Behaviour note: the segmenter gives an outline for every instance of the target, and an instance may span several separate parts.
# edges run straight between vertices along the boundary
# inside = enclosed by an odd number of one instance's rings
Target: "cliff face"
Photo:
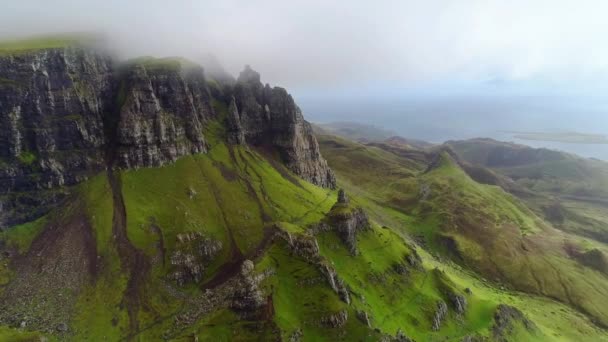
[[[30,220],[43,214],[68,194],[65,186],[74,185],[106,168],[110,161],[114,167],[133,168],[163,165],[185,155],[206,152],[208,147],[204,134],[207,122],[218,118],[212,106],[213,96],[210,91],[202,68],[177,59],[159,59],[143,58],[115,68],[111,58],[97,51],[81,47],[68,47],[27,51],[0,56],[0,228]],[[235,84],[225,85],[224,97],[220,99],[229,109],[226,127],[229,143],[248,144],[273,149],[289,169],[306,180],[323,187],[335,187],[335,177],[321,156],[311,128],[289,94],[283,89],[263,86],[258,73],[246,67]]]
[[[233,130],[232,137],[234,141],[260,146],[272,146],[277,150],[281,159],[291,171],[303,178],[315,184],[325,187],[335,187],[335,176],[320,153],[318,144],[313,134],[311,125],[305,121],[300,110],[286,90],[279,87],[272,88],[268,85],[262,85],[259,74],[246,65],[245,71],[241,72],[234,88],[235,103],[231,107],[231,112],[229,117],[232,121],[230,126]]]
[[[157,61],[137,63],[129,69],[119,88],[120,107],[116,133],[117,155],[117,164],[123,167],[157,166],[173,161],[183,155],[206,152],[207,146],[203,133],[204,123],[214,117],[210,96],[202,68],[186,68],[181,66],[178,61],[162,61]]]
[[[93,172],[101,170],[103,166],[102,147],[105,143],[103,127],[103,115],[111,98],[112,76],[111,60],[105,55],[77,48],[64,48],[0,56],[0,227],[13,221],[28,220],[45,211],[49,205],[61,199],[65,194],[60,191],[52,190],[60,186],[76,184]]]

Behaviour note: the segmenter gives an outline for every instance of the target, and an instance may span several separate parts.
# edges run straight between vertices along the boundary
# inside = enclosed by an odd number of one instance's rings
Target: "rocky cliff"
[[[285,89],[278,87],[271,88],[268,84],[263,85],[260,80],[260,75],[247,65],[240,74],[234,88],[234,101],[231,105],[229,119],[231,120],[232,140],[239,143],[246,143],[258,146],[270,146],[276,149],[281,159],[292,172],[315,184],[326,187],[335,187],[335,176],[319,152],[319,147],[310,124],[304,120],[303,115],[291,96]]]
[[[117,101],[119,101],[117,127],[115,133],[117,147],[116,156],[118,165],[126,167],[159,166],[172,161],[183,155],[206,152],[207,146],[203,133],[204,123],[215,117],[211,104],[211,96],[207,87],[203,69],[199,67],[182,65],[182,61],[174,59],[160,60],[145,59],[134,63],[128,68],[119,85]]]
[[[67,186],[74,185],[108,167],[136,168],[163,165],[185,155],[206,152],[209,147],[203,132],[211,120],[224,120],[229,144],[248,144],[267,150],[277,157],[293,172],[306,180],[323,187],[335,187],[335,178],[321,154],[310,125],[285,89],[261,84],[259,74],[247,67],[235,83],[222,84],[222,97],[215,98],[201,67],[177,58],[164,59],[142,58],[125,63],[114,63],[107,54],[85,47],[69,46],[60,48],[40,49],[0,55],[0,228],[27,221],[40,216],[68,195]],[[227,119],[216,113],[212,104],[215,100],[230,110]]]
[[[0,56],[0,227],[16,221],[28,220],[48,210],[48,206],[64,197],[65,193],[58,190],[61,186],[75,184],[103,168],[103,147],[106,142],[104,133],[103,116],[112,98],[112,60],[104,54],[81,48],[69,47],[58,49],[51,49]]]

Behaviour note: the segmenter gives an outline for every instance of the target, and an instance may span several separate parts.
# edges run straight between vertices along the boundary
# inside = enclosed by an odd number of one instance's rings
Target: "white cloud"
[[[235,73],[246,63],[261,71],[264,80],[289,86],[338,84],[375,80],[414,82],[424,79],[463,78],[471,80],[493,78],[522,80],[539,76],[566,79],[604,73],[608,67],[608,45],[604,44],[608,31],[608,23],[605,19],[608,3],[604,1],[485,0],[369,1],[269,0],[265,1],[162,1],[158,0],[136,1],[105,0],[101,1],[44,1],[22,0],[5,6],[0,14],[0,35],[5,36],[53,31],[105,30],[116,39],[118,46],[130,54],[181,55],[194,58],[208,52],[215,53],[231,72]]]

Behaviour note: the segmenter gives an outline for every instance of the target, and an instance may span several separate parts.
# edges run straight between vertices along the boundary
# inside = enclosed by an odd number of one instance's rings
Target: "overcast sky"
[[[291,87],[341,86],[346,84],[397,82],[403,84],[434,81],[482,81],[497,82],[536,79],[569,80],[603,75],[608,69],[608,19],[608,1],[515,0],[335,1],[322,0],[214,1],[149,0],[143,1],[105,0],[95,1],[39,0],[18,0],[3,4],[0,14],[0,34],[4,37],[61,31],[104,31],[128,55],[183,55],[195,59],[206,53],[214,53],[231,73],[237,73],[244,64],[250,64],[261,73],[264,81]]]

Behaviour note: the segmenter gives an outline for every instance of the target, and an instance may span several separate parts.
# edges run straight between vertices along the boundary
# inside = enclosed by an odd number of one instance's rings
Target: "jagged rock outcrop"
[[[337,202],[337,203],[342,204],[347,204],[349,203],[349,199],[343,189],[339,189],[338,193]]]
[[[410,266],[411,266],[417,269],[421,270],[423,269],[422,264],[422,260],[420,256],[415,249],[406,257],[406,259]]]
[[[447,304],[443,301],[438,301],[437,303],[435,312],[433,317],[432,328],[433,331],[439,331],[443,322],[447,316],[448,312],[448,308]]]
[[[494,339],[498,341],[508,341],[510,335],[513,331],[517,322],[523,324],[524,328],[531,332],[537,329],[535,324],[526,317],[521,311],[514,307],[504,304],[500,304],[497,308],[494,314],[494,324],[492,330]]]
[[[366,230],[370,228],[369,218],[362,208],[350,206],[346,196],[343,192],[336,203],[328,214],[326,221],[318,225],[315,229],[319,231],[326,230],[331,230],[336,231],[340,238],[348,248],[353,255],[357,255],[356,236],[358,232]]]
[[[343,190],[339,190],[338,199],[324,220],[316,224],[312,225],[309,230],[312,235],[322,232],[332,231],[336,232],[342,241],[353,255],[357,255],[356,236],[358,232],[366,230],[370,228],[369,218],[363,209],[359,207],[354,207],[349,204],[349,200]]]
[[[79,47],[69,47],[0,55],[0,194],[0,228],[32,219],[48,211],[50,206],[63,198],[66,193],[56,190],[59,186],[75,184],[103,169],[104,163],[102,146],[107,142],[104,135],[103,116],[113,102],[111,93],[113,81],[111,59],[103,53]]]
[[[438,287],[442,294],[445,299],[449,301],[456,313],[460,315],[465,314],[468,307],[468,302],[465,296],[458,290],[456,285],[444,272],[437,268],[435,268],[432,272]]]
[[[463,296],[458,294],[453,294],[450,296],[450,300],[455,309],[458,314],[463,314],[466,312],[468,305],[467,299]]]
[[[254,272],[254,263],[250,260],[245,260],[241,267],[240,280],[237,287],[234,290],[234,292],[231,306],[234,310],[247,313],[248,312],[252,312],[260,308],[266,304],[265,298],[259,287],[260,282],[264,279],[264,275],[256,275]]]
[[[370,317],[366,311],[358,310],[356,313],[357,317],[362,323],[371,328],[372,326]]]
[[[277,229],[276,234],[284,240],[286,241],[291,252],[305,259],[310,262],[318,263],[321,259],[318,242],[313,236],[301,234],[292,234],[281,229]]]
[[[118,95],[120,103],[116,133],[116,156],[118,165],[129,168],[148,166],[157,166],[174,161],[179,157],[185,155],[206,152],[207,146],[203,133],[204,123],[215,116],[211,104],[211,98],[202,68],[183,66],[180,60],[144,60],[133,63],[121,81]]]
[[[298,234],[293,234],[277,228],[276,233],[279,237],[286,241],[291,252],[305,259],[316,266],[323,275],[325,279],[335,293],[339,296],[341,300],[348,304],[351,304],[350,294],[343,280],[338,275],[334,267],[329,264],[320,254],[317,239],[310,235]]]
[[[291,96],[285,89],[278,87],[271,88],[268,84],[263,85],[260,80],[260,75],[248,66],[239,75],[234,90],[234,95],[238,116],[233,115],[234,111],[229,113],[230,126],[234,129],[231,133],[232,141],[239,142],[243,138],[249,144],[265,147],[271,145],[278,153],[280,158],[292,172],[317,185],[325,187],[334,188],[336,183],[334,175],[321,155],[317,141],[313,134],[311,125],[305,121],[301,112]]]
[[[172,269],[169,277],[181,286],[189,282],[199,283],[202,279],[206,267],[219,253],[222,249],[222,242],[208,238],[199,232],[191,232],[177,235],[177,241],[175,246],[175,250],[170,257],[170,262]]]
[[[227,127],[227,131],[228,141],[233,144],[245,144],[246,142],[244,131],[240,121],[239,113],[236,104],[234,97],[232,97],[230,104],[228,108]]]
[[[396,342],[415,342],[414,340],[410,338],[400,329],[398,329],[396,336],[394,340]]]
[[[318,264],[321,272],[327,280],[330,286],[336,294],[338,294],[341,300],[350,305],[351,300],[350,299],[350,295],[348,290],[342,279],[338,276],[336,270],[331,266],[325,262]]]
[[[327,316],[322,318],[320,323],[324,326],[332,328],[338,328],[342,327],[347,323],[348,319],[348,312],[347,310],[343,310],[336,313]]]

